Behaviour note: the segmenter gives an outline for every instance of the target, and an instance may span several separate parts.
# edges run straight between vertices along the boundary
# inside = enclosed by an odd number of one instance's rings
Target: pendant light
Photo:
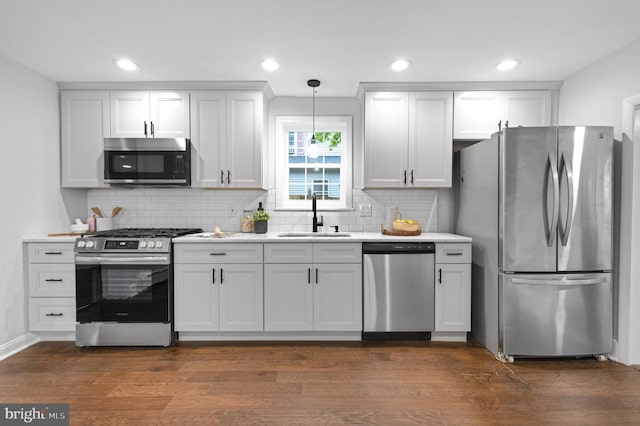
[[[307,85],[312,88],[312,135],[307,148],[307,157],[315,159],[319,155],[317,142],[315,138],[315,98],[316,88],[320,85],[320,81],[316,79],[311,79],[307,81]]]

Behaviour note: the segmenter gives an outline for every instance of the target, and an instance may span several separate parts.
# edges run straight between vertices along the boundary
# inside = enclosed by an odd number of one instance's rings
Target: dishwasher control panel
[[[385,253],[389,254],[398,253],[435,253],[435,243],[431,242],[387,242],[383,243],[363,243],[363,253],[373,254],[378,253],[382,254]]]

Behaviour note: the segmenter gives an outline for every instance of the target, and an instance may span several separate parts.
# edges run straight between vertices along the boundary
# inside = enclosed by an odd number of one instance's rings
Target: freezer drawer
[[[499,274],[500,306],[500,350],[503,354],[511,356],[572,356],[606,354],[612,350],[613,317],[612,310],[612,286],[610,273],[591,273],[587,274]]]

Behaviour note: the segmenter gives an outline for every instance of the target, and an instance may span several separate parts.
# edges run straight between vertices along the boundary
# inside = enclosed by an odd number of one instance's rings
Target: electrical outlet
[[[358,206],[359,216],[362,217],[367,217],[372,216],[372,205],[370,204],[359,204]]]

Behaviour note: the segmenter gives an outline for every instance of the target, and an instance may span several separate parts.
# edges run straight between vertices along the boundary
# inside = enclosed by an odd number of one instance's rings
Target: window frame
[[[311,200],[289,200],[289,173],[290,167],[288,162],[289,148],[289,142],[288,133],[292,131],[312,133],[312,116],[276,116],[275,153],[275,184],[276,210],[309,210],[311,206]],[[340,168],[340,200],[318,200],[317,207],[320,211],[352,210],[353,174],[353,168],[352,153],[353,149],[352,130],[352,116],[315,116],[315,133],[341,131],[341,159],[340,164],[323,164],[323,168]]]

